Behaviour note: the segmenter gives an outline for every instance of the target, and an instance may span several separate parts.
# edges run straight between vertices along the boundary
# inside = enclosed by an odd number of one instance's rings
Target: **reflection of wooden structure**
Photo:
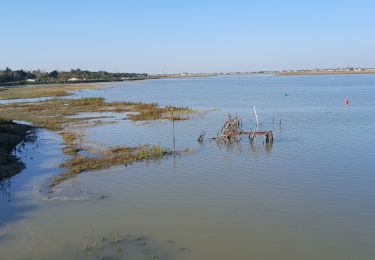
[[[252,132],[243,132],[243,134],[247,134],[249,135],[249,139],[251,142],[258,136],[265,136],[266,142],[267,143],[272,143],[273,141],[273,135],[272,131],[254,131]]]
[[[215,139],[217,143],[223,142],[225,143],[238,142],[243,135],[247,135],[249,138],[249,142],[253,142],[256,137],[264,136],[266,143],[273,143],[273,135],[272,131],[258,131],[258,127],[255,128],[254,131],[245,131],[241,128],[242,124],[241,120],[236,116],[232,118],[230,114],[228,114],[227,118],[223,126]],[[203,132],[198,139],[199,142],[203,142],[205,132]]]

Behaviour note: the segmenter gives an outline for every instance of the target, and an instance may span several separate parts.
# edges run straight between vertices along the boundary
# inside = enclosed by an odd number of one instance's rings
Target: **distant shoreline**
[[[375,74],[375,69],[364,69],[358,70],[342,69],[322,70],[307,70],[285,71],[275,71],[253,72],[244,72],[222,73],[196,73],[176,74],[172,74],[160,76],[156,76],[152,79],[162,79],[185,78],[209,77],[223,76],[257,76],[261,75],[274,76],[284,76],[313,75],[311,76],[318,75],[340,75],[363,74]]]
[[[339,70],[321,70],[313,71],[315,70],[303,71],[296,71],[278,72],[274,73],[274,75],[283,76],[304,75],[341,75],[360,74],[375,74],[375,69],[367,69],[365,70],[357,70],[359,71],[353,70],[343,70],[345,71]]]
[[[223,73],[187,73],[175,74],[155,75],[151,75],[146,78],[140,78],[117,80],[95,80],[85,81],[63,82],[60,83],[56,82],[37,82],[33,83],[27,82],[16,82],[0,83],[0,91],[10,88],[29,87],[43,87],[66,86],[83,85],[90,86],[105,87],[103,86],[119,83],[137,81],[153,80],[158,79],[172,79],[195,78],[206,77],[229,76],[253,76],[257,75],[280,76],[301,76],[328,75],[366,75],[375,74],[375,69],[365,69],[361,70],[308,70],[286,71],[276,71],[254,72],[245,72]]]

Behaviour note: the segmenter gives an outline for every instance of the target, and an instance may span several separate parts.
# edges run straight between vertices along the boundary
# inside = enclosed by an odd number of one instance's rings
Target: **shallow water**
[[[159,161],[145,162],[82,175],[61,185],[61,200],[48,199],[49,195],[39,191],[48,177],[59,172],[58,165],[65,158],[61,153],[61,141],[57,135],[41,129],[38,142],[29,146],[22,156],[28,168],[10,180],[10,187],[4,187],[7,193],[0,197],[0,259],[94,259],[109,255],[115,259],[248,259],[371,259],[375,253],[375,183],[374,138],[372,134],[375,124],[375,75],[342,75],[337,76],[295,76],[281,77],[271,76],[198,78],[155,80],[115,84],[110,88],[80,91],[75,95],[85,97],[102,96],[111,101],[127,100],[131,101],[156,102],[162,105],[190,106],[199,111],[189,120],[175,123],[177,149],[192,148],[192,154],[167,158]],[[172,148],[172,122],[136,123],[121,119],[123,115],[113,114],[117,124],[107,124],[81,129],[87,141],[102,146],[149,144],[159,144],[164,147]],[[203,129],[207,131],[206,137],[214,137],[228,113],[239,113],[245,129],[252,129],[255,124],[253,105],[257,107],[262,129],[272,129],[275,140],[272,146],[265,146],[260,138],[252,146],[245,137],[240,144],[220,145],[210,142],[200,144],[195,141]],[[349,106],[342,105],[345,98],[351,99]],[[279,122],[282,113],[281,127]]]

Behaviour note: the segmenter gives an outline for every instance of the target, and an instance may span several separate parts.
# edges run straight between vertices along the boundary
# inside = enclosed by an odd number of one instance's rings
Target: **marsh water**
[[[49,194],[42,191],[49,177],[62,171],[57,166],[68,157],[61,152],[62,141],[57,134],[39,129],[37,142],[28,145],[18,154],[26,164],[26,169],[8,181],[2,183],[0,197],[0,259],[171,259],[373,259],[375,254],[375,75],[330,75],[326,76],[264,76],[167,79],[117,83],[98,90],[83,90],[73,95],[79,97],[104,97],[109,101],[131,101],[156,102],[161,105],[190,106],[196,111],[191,120],[175,122],[176,150],[189,148],[191,152],[178,154],[158,161],[140,162],[125,166],[117,166],[107,170],[85,173],[60,185],[56,194]],[[118,115],[109,113],[117,123],[79,128],[85,141],[101,147],[118,145],[159,144],[163,147],[173,148],[172,123],[168,121],[146,122],[131,122]],[[239,142],[228,145],[208,141],[202,144],[195,140],[204,129],[207,138],[216,136],[228,113],[237,114],[243,121],[243,129],[252,130],[256,123],[252,106],[256,106],[260,122],[259,129],[272,130],[274,135],[274,145],[265,145],[261,137],[251,144],[246,137]],[[344,106],[343,100],[350,98],[350,105]]]

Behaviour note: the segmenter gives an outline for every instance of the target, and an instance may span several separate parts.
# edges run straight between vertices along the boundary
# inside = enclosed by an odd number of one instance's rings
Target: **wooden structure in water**
[[[273,143],[273,135],[272,131],[258,131],[258,126],[252,131],[244,131],[242,128],[242,121],[236,116],[232,118],[230,114],[228,114],[226,121],[221,129],[218,133],[217,137],[213,138],[217,143],[226,143],[239,142],[242,136],[248,136],[250,142],[253,142],[256,137],[265,137],[265,143]],[[198,142],[203,142],[205,133],[204,131],[198,138]]]

